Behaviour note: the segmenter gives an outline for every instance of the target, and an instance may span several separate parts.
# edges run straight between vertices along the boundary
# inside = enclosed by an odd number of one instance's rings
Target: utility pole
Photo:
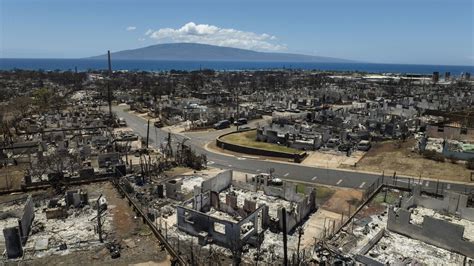
[[[74,77],[75,85],[75,89],[78,90],[79,88],[78,75],[77,66],[75,66],[75,73]]]
[[[103,243],[102,232],[102,224],[101,217],[105,210],[103,210],[100,206],[100,200],[102,196],[102,193],[97,200],[97,218],[98,224],[97,231],[99,235],[99,239],[101,243]]]
[[[237,115],[236,119],[237,121],[240,117],[240,110],[239,106],[240,106],[239,102],[239,98],[238,91],[235,91],[236,100],[237,106]],[[238,131],[239,127],[238,123],[237,126],[236,130]]]
[[[167,150],[166,155],[169,157],[173,156],[173,152],[171,142],[172,141],[171,136],[171,132],[168,132],[167,145]]]
[[[150,125],[150,121],[148,118],[147,126],[147,130],[146,145],[146,149],[150,148],[149,147],[149,133]]]
[[[286,215],[286,209],[284,208],[281,209],[282,219],[283,238],[284,260],[283,264],[284,266],[288,266],[288,262],[287,245],[287,234]]]
[[[300,249],[301,237],[303,234],[303,228],[300,226],[298,229],[298,238],[297,255],[296,264],[299,265],[300,263]]]
[[[194,258],[193,242],[194,237],[193,239],[192,237],[191,242],[191,247],[190,245],[191,251],[191,265],[195,265]]]
[[[107,85],[108,102],[109,110],[109,121],[111,125],[112,123],[112,95],[110,87],[110,79],[112,78],[112,74],[111,59],[110,50],[108,50],[108,73],[109,79]]]

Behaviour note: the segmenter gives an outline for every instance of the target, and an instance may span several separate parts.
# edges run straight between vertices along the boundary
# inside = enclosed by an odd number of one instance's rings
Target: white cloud
[[[142,42],[146,40],[145,38],[138,38],[138,41]]]
[[[214,25],[202,24],[195,24],[194,22],[190,22],[178,29],[164,28],[157,30],[149,30],[144,34],[160,43],[171,42],[188,42],[208,44],[222,46],[263,51],[278,51],[285,50],[287,46],[275,43],[276,37],[265,33],[261,34],[250,32],[242,31],[230,28],[220,28]]]
[[[126,29],[126,31],[133,31],[137,29],[135,26],[128,26]]]
[[[151,35],[154,31],[152,29],[148,29],[145,33],[146,36]]]

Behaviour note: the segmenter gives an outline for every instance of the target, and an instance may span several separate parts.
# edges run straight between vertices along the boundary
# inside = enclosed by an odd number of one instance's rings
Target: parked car
[[[243,125],[248,123],[247,118],[241,118],[237,119],[234,123],[234,125],[239,126]]]
[[[158,120],[154,122],[154,126],[158,128],[164,127],[163,126],[163,122],[162,124],[161,120]]]
[[[333,148],[337,147],[340,143],[339,139],[333,138],[332,138],[328,140],[326,144],[327,147],[329,148]]]
[[[127,124],[124,118],[120,117],[118,120],[118,125],[121,127],[126,127],[127,125]]]
[[[364,151],[368,151],[371,147],[371,142],[366,140],[362,140],[358,143],[357,148],[359,150]]]
[[[219,121],[219,122],[214,124],[214,129],[220,130],[218,129],[224,129],[230,127],[231,124],[229,120],[221,120],[223,121]]]
[[[122,135],[121,136],[121,140],[126,141],[134,141],[138,140],[138,135],[137,135],[133,133],[126,133]]]
[[[238,131],[244,131],[249,130],[252,128],[248,126],[243,125],[245,126],[239,126]]]

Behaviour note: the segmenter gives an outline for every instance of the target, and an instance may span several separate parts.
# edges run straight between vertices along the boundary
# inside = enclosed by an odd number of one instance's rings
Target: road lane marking
[[[311,179],[313,181],[317,179],[319,177],[315,176]]]
[[[447,184],[447,189],[450,189],[451,185],[452,184]]]
[[[261,170],[262,169],[257,169],[256,172],[260,172]]]
[[[367,182],[362,182],[360,186],[359,187],[359,188],[363,188],[366,183]]]
[[[426,181],[425,186],[428,187],[429,187],[429,181]]]
[[[228,167],[232,167],[231,163],[230,165],[229,163]]]
[[[288,173],[284,174],[284,176],[286,177],[290,174]]]
[[[335,184],[338,185],[344,180],[341,179]]]
[[[237,157],[238,160],[246,160],[246,158],[241,157]]]

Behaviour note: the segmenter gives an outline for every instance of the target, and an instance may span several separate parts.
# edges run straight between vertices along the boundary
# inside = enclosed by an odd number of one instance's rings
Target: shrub
[[[458,160],[453,156],[452,156],[448,157],[448,158],[452,164],[456,164]]]
[[[472,170],[474,170],[474,158],[469,159],[466,163],[466,168]]]
[[[436,152],[436,151],[429,150],[425,150],[423,153],[423,155],[425,158],[440,162],[444,162],[445,161],[445,157],[441,154]]]

